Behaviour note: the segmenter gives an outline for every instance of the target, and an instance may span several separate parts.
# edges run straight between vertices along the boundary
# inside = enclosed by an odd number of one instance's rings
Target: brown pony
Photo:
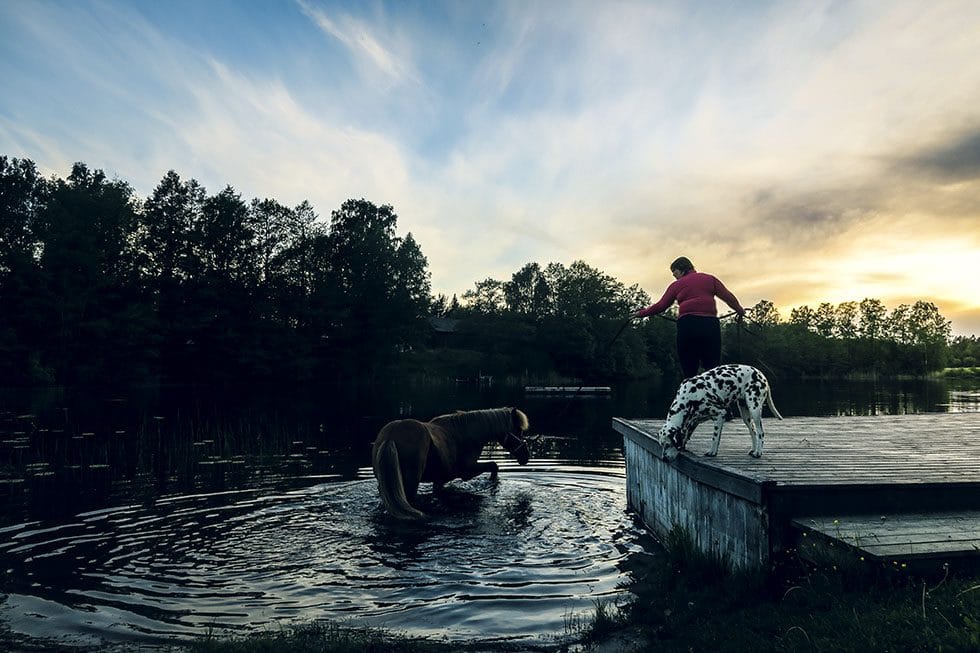
[[[404,519],[421,519],[426,515],[410,504],[416,496],[420,481],[433,482],[433,492],[439,492],[447,482],[456,478],[468,480],[484,472],[490,472],[492,480],[497,478],[499,468],[495,462],[476,462],[484,447],[491,440],[498,442],[523,465],[528,462],[530,455],[527,444],[522,437],[528,426],[527,415],[515,408],[499,408],[465,412],[461,411],[436,417],[427,423],[411,419],[391,421],[381,429],[372,447],[372,464],[383,504],[393,516]]]

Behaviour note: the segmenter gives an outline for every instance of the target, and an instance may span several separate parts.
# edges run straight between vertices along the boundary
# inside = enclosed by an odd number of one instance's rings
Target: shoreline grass
[[[453,642],[414,637],[378,630],[319,623],[232,640],[208,637],[188,647],[189,653],[351,653],[356,652],[411,653],[542,651],[551,653],[634,651],[653,650],[664,653],[712,652],[797,653],[816,651],[863,653],[870,651],[913,651],[974,652],[980,650],[980,576],[975,567],[955,570],[948,566],[917,574],[900,565],[884,565],[838,555],[816,563],[790,556],[771,573],[732,572],[724,560],[707,556],[696,549],[688,535],[677,528],[664,541],[665,553],[624,586],[632,597],[616,604],[596,600],[594,615],[566,622],[564,637],[557,633],[553,646],[494,641]]]
[[[815,651],[862,653],[869,651],[916,651],[975,652],[980,650],[980,579],[975,566],[952,571],[948,564],[939,571],[912,573],[902,565],[887,565],[839,556],[817,564],[790,557],[770,575],[757,575],[728,571],[723,562],[698,552],[683,533],[673,533],[666,543],[667,561],[664,568],[632,582],[629,587],[635,598],[617,615],[620,628],[633,628],[651,650],[667,653],[695,651],[772,653]]]
[[[209,634],[183,648],[188,653],[466,653],[486,653],[490,651],[502,653],[532,652],[537,651],[544,653],[557,650],[551,646],[541,646],[499,641],[479,641],[465,642],[435,639],[419,636],[411,636],[379,628],[363,627],[330,621],[316,621],[310,623],[241,636],[225,637]]]
[[[949,379],[980,380],[980,367],[950,367],[944,369],[939,373],[941,377]]]

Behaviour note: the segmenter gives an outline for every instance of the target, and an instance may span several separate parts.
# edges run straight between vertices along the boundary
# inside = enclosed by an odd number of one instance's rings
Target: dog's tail
[[[767,400],[768,406],[773,415],[782,421],[783,418],[776,408],[773,401],[772,396],[771,387],[767,393]]]

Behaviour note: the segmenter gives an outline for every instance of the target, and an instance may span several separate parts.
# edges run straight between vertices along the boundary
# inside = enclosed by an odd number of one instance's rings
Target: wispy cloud
[[[405,59],[405,53],[394,53],[383,45],[383,40],[373,32],[371,25],[348,14],[337,12],[334,19],[324,10],[305,0],[296,0],[297,4],[305,15],[324,33],[344,46],[356,62],[366,69],[378,72],[393,84],[420,83],[420,78],[411,63]]]
[[[957,134],[941,143],[926,147],[921,151],[904,157],[897,162],[896,169],[910,175],[922,175],[941,184],[954,184],[980,181],[980,125]]]
[[[678,254],[690,255],[701,268],[720,273],[748,304],[766,297],[788,308],[794,303],[879,297],[887,302],[915,295],[941,298],[962,330],[980,331],[980,306],[931,274],[953,260],[961,271],[980,255],[980,133],[975,108],[980,102],[980,5],[973,2],[815,2],[752,4],[662,2],[569,3],[343,3],[326,0],[296,0],[255,17],[250,6],[192,6],[225,26],[254,21],[249,50],[237,46],[233,27],[225,43],[146,7],[108,1],[94,4],[0,3],[0,72],[9,91],[0,96],[0,151],[33,158],[49,170],[64,173],[75,159],[112,170],[147,192],[169,167],[216,190],[229,183],[247,195],[275,197],[290,204],[308,198],[323,215],[351,196],[394,205],[402,231],[413,231],[429,261],[436,290],[458,294],[486,276],[507,278],[529,260],[570,262],[578,257],[655,295],[669,279],[664,266]]]

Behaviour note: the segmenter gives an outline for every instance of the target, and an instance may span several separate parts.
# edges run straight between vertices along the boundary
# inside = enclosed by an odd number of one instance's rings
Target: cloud
[[[348,14],[340,14],[336,19],[332,18],[324,11],[303,0],[295,0],[301,10],[321,31],[344,46],[356,62],[366,70],[378,72],[392,84],[420,83],[419,75],[405,58],[405,52],[396,54],[383,45],[383,39],[374,34],[370,25]]]
[[[895,167],[896,170],[909,176],[923,176],[942,184],[953,184],[968,181],[980,181],[980,128],[975,128],[957,134],[940,144],[925,148],[921,151],[899,159]]]
[[[487,276],[506,279],[528,261],[569,263],[577,258],[656,295],[668,279],[665,265],[680,253],[719,275],[747,300],[837,301],[837,293],[928,293],[952,302],[953,294],[920,278],[926,258],[904,256],[903,250],[966,261],[976,252],[980,178],[980,138],[974,108],[980,100],[980,46],[967,26],[980,21],[977,3],[813,3],[692,6],[678,2],[565,3],[559,11],[547,3],[346,5],[318,0],[298,0],[274,13],[294,16],[270,32],[292,36],[288,55],[278,43],[251,42],[263,55],[260,62],[180,23],[180,32],[130,5],[1,4],[0,71],[14,90],[0,97],[0,145],[64,174],[77,159],[115,172],[147,193],[168,168],[199,179],[214,193],[228,183],[247,196],[272,196],[289,205],[308,198],[323,216],[353,196],[395,206],[401,231],[412,231],[429,260],[435,290],[457,294]]]

